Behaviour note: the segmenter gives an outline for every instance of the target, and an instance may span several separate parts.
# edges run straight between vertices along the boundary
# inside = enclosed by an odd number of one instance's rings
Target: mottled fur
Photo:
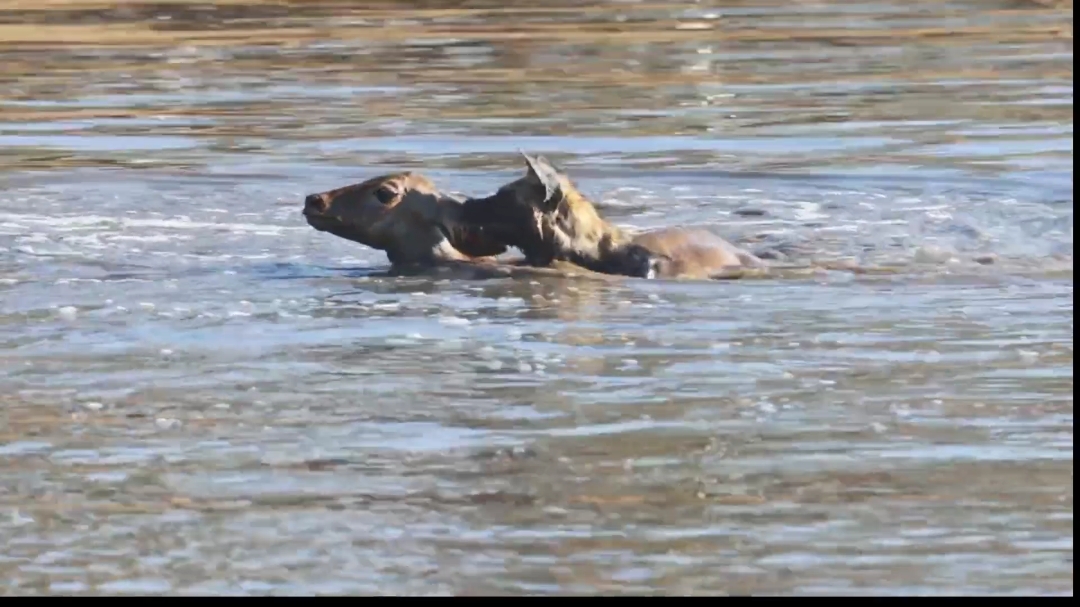
[[[708,230],[691,228],[668,228],[632,235],[609,223],[600,216],[595,207],[574,185],[566,175],[557,170],[543,157],[532,157],[523,154],[527,165],[526,175],[500,188],[493,196],[467,200],[464,206],[463,219],[470,225],[482,227],[487,235],[497,241],[521,249],[528,263],[543,266],[557,260],[566,260],[601,273],[643,277],[672,277],[705,278],[738,268],[760,267],[765,264],[752,254],[736,247]]]

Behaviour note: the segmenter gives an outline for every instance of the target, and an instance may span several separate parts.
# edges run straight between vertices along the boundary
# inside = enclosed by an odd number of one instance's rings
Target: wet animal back
[[[674,260],[673,272],[680,275],[697,276],[707,276],[728,267],[738,266],[759,267],[764,264],[760,259],[704,228],[688,228],[676,227],[656,230],[638,235],[633,238],[632,243],[642,246],[654,253],[664,255]]]

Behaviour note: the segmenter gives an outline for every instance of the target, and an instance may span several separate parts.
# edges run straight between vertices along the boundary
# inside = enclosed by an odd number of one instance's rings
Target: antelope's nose
[[[325,212],[328,206],[325,201],[322,195],[318,194],[312,194],[305,197],[304,214],[321,214]]]

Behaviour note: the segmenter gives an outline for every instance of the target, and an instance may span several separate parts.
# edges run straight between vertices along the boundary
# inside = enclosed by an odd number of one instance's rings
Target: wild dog
[[[541,156],[533,157],[523,153],[527,169],[527,175],[501,187],[493,196],[466,200],[462,220],[472,226],[482,227],[487,236],[500,243],[520,249],[530,265],[545,266],[557,260],[569,261],[599,273],[651,278],[663,277],[706,278],[721,275],[730,270],[765,267],[762,260],[707,230],[698,228],[665,228],[633,235],[604,220],[593,205],[574,185],[569,178]]]

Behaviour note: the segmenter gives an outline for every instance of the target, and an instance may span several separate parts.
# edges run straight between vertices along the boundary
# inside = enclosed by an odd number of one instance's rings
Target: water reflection
[[[598,594],[1072,594],[1072,2],[698,2],[482,3],[174,2],[8,2],[0,11],[0,521],[2,592],[13,594],[199,593]],[[635,227],[698,223],[792,265],[822,259],[884,269],[875,273],[828,271],[719,282],[609,281],[563,278],[470,280],[386,276],[384,254],[310,230],[298,215],[303,194],[404,167],[420,167],[450,191],[487,192],[519,173],[518,147],[553,155],[614,221]]]

